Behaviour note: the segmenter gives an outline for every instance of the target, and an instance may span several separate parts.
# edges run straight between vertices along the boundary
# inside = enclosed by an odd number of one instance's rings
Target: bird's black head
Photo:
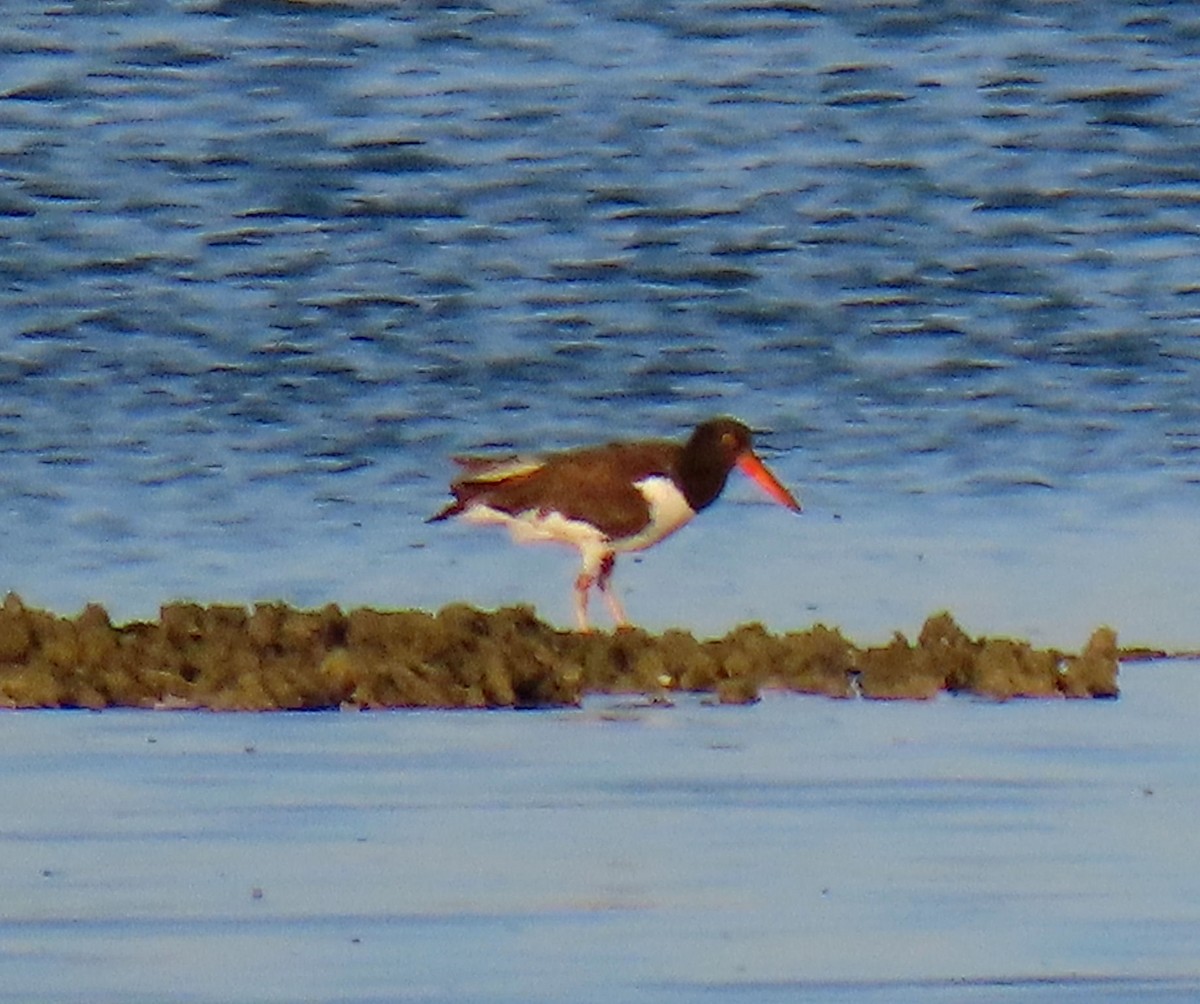
[[[680,462],[680,473],[685,495],[690,506],[697,512],[711,504],[722,491],[731,470],[741,456],[752,449],[752,437],[749,428],[735,419],[728,417],[717,417],[704,422],[696,427],[684,447]]]
[[[702,423],[695,429],[683,450],[680,462],[680,474],[685,497],[694,511],[699,511],[713,502],[723,489],[731,468],[737,466],[773,500],[795,512],[801,512],[800,504],[755,454],[750,429],[738,420],[727,417],[718,417]]]

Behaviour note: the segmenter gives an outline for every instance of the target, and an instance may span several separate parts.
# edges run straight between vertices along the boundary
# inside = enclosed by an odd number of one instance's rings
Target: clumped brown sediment
[[[732,704],[755,700],[764,687],[843,698],[925,699],[947,691],[1003,700],[1015,697],[1116,697],[1119,654],[1114,631],[1100,627],[1077,656],[1035,648],[1019,640],[969,638],[946,612],[930,617],[914,644],[898,633],[886,646],[861,648],[826,626],[775,635],[758,624],[745,624],[718,639],[702,640],[677,629],[656,636],[638,629],[587,635],[556,630],[523,606],[487,612],[456,603],[437,612],[322,609],[299,610],[273,602],[252,607],[176,603],[162,607],[158,621],[114,626],[103,607],[91,604],[72,619],[28,607],[13,593],[0,606],[0,707],[151,707],[244,710],[404,707],[474,708],[570,706],[589,693],[700,691]]]

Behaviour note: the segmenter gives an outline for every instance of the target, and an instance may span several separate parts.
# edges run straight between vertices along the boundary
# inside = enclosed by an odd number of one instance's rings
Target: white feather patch
[[[675,532],[697,515],[687,502],[677,485],[668,477],[656,475],[634,483],[648,501],[650,508],[650,520],[645,529],[633,536],[614,542],[613,549],[620,552],[638,551],[649,547]]]
[[[584,571],[590,574],[596,573],[604,556],[613,549],[607,537],[593,525],[584,521],[570,519],[557,512],[544,512],[537,510],[526,510],[515,515],[483,504],[477,503],[468,507],[459,517],[462,522],[479,525],[501,525],[507,527],[512,538],[516,543],[549,542],[565,544],[577,548],[581,553]]]

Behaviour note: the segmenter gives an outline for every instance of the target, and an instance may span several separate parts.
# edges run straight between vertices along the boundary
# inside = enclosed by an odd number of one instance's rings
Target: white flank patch
[[[513,540],[518,543],[551,542],[573,546],[581,552],[584,572],[595,575],[604,555],[614,549],[603,533],[587,522],[570,519],[559,513],[529,510],[513,515],[486,505],[476,503],[468,507],[458,518],[463,522],[478,525],[501,525],[507,527]]]

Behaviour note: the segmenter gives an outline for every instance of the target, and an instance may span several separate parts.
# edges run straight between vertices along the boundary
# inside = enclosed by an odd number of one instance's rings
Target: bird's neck
[[[679,460],[679,477],[684,496],[689,505],[694,511],[699,512],[713,503],[724,488],[729,472],[729,468],[713,458],[697,451],[691,451],[684,449]]]

